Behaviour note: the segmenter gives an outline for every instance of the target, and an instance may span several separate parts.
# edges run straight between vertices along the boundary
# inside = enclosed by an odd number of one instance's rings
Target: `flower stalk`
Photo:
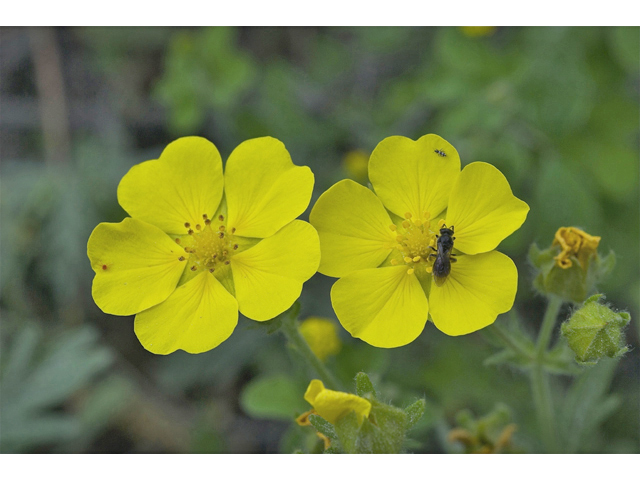
[[[543,366],[544,357],[546,353],[560,308],[562,304],[562,298],[553,295],[549,295],[549,301],[538,336],[536,347],[536,353],[530,379],[535,408],[545,447],[548,452],[557,452],[557,440],[555,426],[555,416],[548,375]]]
[[[341,390],[341,385],[329,370],[323,363],[314,353],[305,339],[300,332],[296,314],[292,315],[287,311],[282,317],[282,322],[280,330],[286,338],[289,346],[293,349],[312,371],[314,371],[317,375],[328,388],[334,390]]]

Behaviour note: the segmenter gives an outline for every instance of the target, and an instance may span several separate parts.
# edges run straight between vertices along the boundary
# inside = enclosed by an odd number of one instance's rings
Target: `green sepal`
[[[335,431],[339,439],[341,446],[345,453],[362,453],[357,450],[358,438],[361,426],[358,423],[357,415],[353,411],[336,422],[335,427]]]
[[[540,249],[536,244],[531,244],[528,256],[531,263],[538,272],[534,280],[534,288],[544,295],[554,294],[569,302],[578,303],[583,302],[599,283],[611,273],[615,265],[616,259],[614,252],[609,252],[604,258],[597,253],[589,257],[586,268],[582,267],[576,258],[572,257],[572,267],[565,269],[559,267],[554,259],[561,251],[560,246],[556,245],[544,250]]]
[[[569,346],[574,353],[576,362],[585,365],[591,365],[604,357],[617,358],[629,350],[624,344],[624,334],[623,330],[630,321],[630,315],[625,312],[616,312],[600,302],[602,295],[595,295],[586,300],[581,308],[575,311],[568,321],[562,325],[561,331]]]
[[[376,392],[374,387],[372,383],[367,374],[363,372],[359,372],[355,377],[356,389],[356,394],[361,397],[365,397],[369,393],[374,399],[376,396]]]
[[[309,416],[309,421],[315,428],[319,432],[329,438],[333,440],[338,439],[338,435],[334,426],[323,418],[318,415],[313,414]]]
[[[409,429],[411,428],[421,419],[425,412],[426,406],[426,402],[424,399],[420,399],[415,402],[404,409],[406,416],[406,428]]]

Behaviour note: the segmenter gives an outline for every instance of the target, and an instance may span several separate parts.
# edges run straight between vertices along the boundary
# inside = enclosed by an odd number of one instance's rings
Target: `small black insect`
[[[440,156],[445,157],[446,157],[446,153],[442,150],[437,149],[433,151]]]
[[[436,235],[437,239],[437,248],[430,247],[438,253],[431,253],[429,257],[436,257],[433,266],[432,272],[433,278],[437,286],[442,286],[446,280],[451,270],[451,263],[457,262],[457,259],[453,258],[456,255],[452,253],[455,237],[453,237],[454,231],[453,225],[449,228],[444,224],[440,230],[440,236]]]

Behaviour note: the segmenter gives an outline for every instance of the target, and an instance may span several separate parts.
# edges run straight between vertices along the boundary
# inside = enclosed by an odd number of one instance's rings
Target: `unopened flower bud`
[[[562,325],[561,331],[576,356],[576,362],[591,364],[606,356],[611,358],[620,356],[627,352],[628,348],[624,344],[624,336],[623,329],[630,321],[630,315],[625,312],[616,312],[598,301],[603,295],[595,295],[586,300],[584,305],[572,314],[569,320]]]

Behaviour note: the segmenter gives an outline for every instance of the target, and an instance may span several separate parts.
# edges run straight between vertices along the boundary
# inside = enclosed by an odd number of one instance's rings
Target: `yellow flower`
[[[560,245],[561,251],[554,259],[559,267],[566,269],[572,267],[572,261],[569,257],[574,257],[585,271],[588,266],[588,261],[591,256],[596,254],[601,237],[596,236],[592,236],[581,230],[575,227],[562,227],[556,232],[552,246]]]
[[[315,379],[310,382],[304,397],[304,399],[311,404],[315,412],[329,422],[334,424],[340,419],[348,414],[352,411],[356,413],[359,424],[362,424],[363,420],[369,416],[372,406],[371,402],[359,396],[342,392],[326,389],[322,381]]]
[[[466,36],[471,37],[479,37],[490,36],[494,34],[497,28],[498,27],[492,26],[463,26],[459,27]]]
[[[332,321],[324,318],[316,317],[309,317],[301,323],[299,328],[300,332],[307,342],[312,351],[321,361],[325,361],[328,356],[335,355],[340,351],[342,345],[337,332],[336,324]]]
[[[260,321],[271,319],[291,306],[301,293],[302,285],[316,272],[320,255],[317,232],[308,223],[294,219],[305,210],[310,200],[314,179],[310,168],[295,166],[283,144],[275,138],[267,137],[245,141],[230,154],[223,177],[221,157],[213,143],[201,137],[184,137],[169,144],[158,158],[133,167],[122,179],[118,188],[118,202],[131,217],[117,224],[101,223],[94,230],[88,242],[88,255],[95,274],[92,291],[95,302],[106,313],[117,315],[136,315],[134,330],[145,349],[158,354],[167,354],[179,349],[192,353],[208,351],[228,339],[237,324],[238,310],[247,317]]]
[[[378,347],[391,348],[409,344],[423,331],[429,315],[438,329],[449,335],[468,334],[492,323],[498,315],[512,308],[517,286],[517,271],[513,262],[506,256],[494,250],[502,240],[519,228],[525,220],[529,207],[514,196],[505,177],[493,166],[480,162],[470,164],[460,173],[460,159],[455,148],[439,136],[431,134],[414,141],[400,136],[390,137],[380,142],[372,154],[369,164],[369,178],[376,193],[347,179],[339,182],[320,196],[311,213],[310,222],[319,232],[322,254],[319,271],[327,276],[340,277],[331,290],[332,304],[340,322],[351,335]],[[439,284],[433,281],[432,268],[437,255],[439,229],[445,225],[454,229],[450,274]]]

